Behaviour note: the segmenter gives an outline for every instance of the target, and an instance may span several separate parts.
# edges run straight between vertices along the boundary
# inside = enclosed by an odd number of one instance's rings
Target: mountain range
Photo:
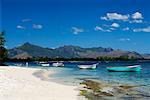
[[[143,55],[133,51],[129,51],[119,50],[120,49],[115,50],[111,48],[96,47],[90,48],[84,48],[77,46],[67,45],[53,49],[51,48],[46,48],[31,44],[27,42],[22,45],[8,50],[8,56],[11,58],[19,58],[23,59],[35,57],[46,57],[53,58],[57,57],[66,58],[94,58],[107,56],[108,57],[116,57],[125,56],[139,58],[143,58],[150,59],[150,55],[148,54]]]

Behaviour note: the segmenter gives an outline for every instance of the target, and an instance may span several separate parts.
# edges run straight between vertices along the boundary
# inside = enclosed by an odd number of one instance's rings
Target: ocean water
[[[101,81],[112,82],[127,84],[141,85],[143,86],[143,90],[149,92],[150,94],[150,62],[102,62],[98,65],[97,69],[93,70],[82,70],[77,67],[78,64],[81,64],[77,62],[75,63],[65,63],[65,66],[63,67],[51,67],[53,66],[47,67],[42,67],[33,62],[31,62],[30,64],[29,62],[29,67],[36,68],[36,67],[41,68],[45,68],[45,69],[58,71],[59,73],[54,74],[48,76],[54,81],[62,84],[73,85],[77,85],[85,79],[89,79]],[[135,64],[139,64],[143,67],[142,68],[141,72],[108,72],[106,69],[106,67],[111,66],[116,66],[129,65],[133,65]],[[94,62],[81,62],[84,63],[96,63]],[[9,63],[10,65],[14,64],[15,65],[17,63]],[[25,63],[22,63],[22,66],[25,66]]]

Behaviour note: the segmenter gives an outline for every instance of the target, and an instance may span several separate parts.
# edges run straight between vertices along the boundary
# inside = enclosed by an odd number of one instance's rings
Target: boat
[[[109,71],[118,72],[136,72],[141,71],[141,65],[132,65],[134,66],[129,66],[115,67],[107,67],[108,72]]]
[[[57,67],[63,67],[65,65],[61,62],[55,62],[57,63],[53,63],[52,66]]]
[[[79,65],[77,66],[81,69],[96,69],[97,65],[98,64],[93,64],[91,65]]]
[[[51,65],[48,63],[43,63],[41,64],[43,67],[47,67]]]
[[[50,64],[46,62],[39,62],[39,66],[40,65],[44,67],[46,67],[50,66]]]
[[[15,66],[19,66],[20,67],[24,65],[22,64],[15,64]]]

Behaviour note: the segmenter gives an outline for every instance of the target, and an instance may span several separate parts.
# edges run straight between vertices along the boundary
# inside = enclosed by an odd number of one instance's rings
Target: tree
[[[6,42],[4,36],[4,32],[0,32],[0,65],[5,65],[3,64],[5,60],[7,57],[7,50],[4,46],[5,42]]]

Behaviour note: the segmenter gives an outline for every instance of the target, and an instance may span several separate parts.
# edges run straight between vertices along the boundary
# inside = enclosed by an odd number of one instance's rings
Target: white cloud
[[[121,38],[118,40],[124,42],[127,41],[131,41],[131,39],[129,38]]]
[[[27,22],[31,21],[31,19],[22,19],[22,22]]]
[[[111,30],[116,30],[116,28],[110,27],[112,28],[108,28]]]
[[[26,29],[24,26],[18,25],[17,24],[17,28],[20,29]]]
[[[72,27],[73,33],[74,34],[78,34],[85,31],[84,30],[84,29],[79,28],[75,27]]]
[[[111,20],[115,20],[128,21],[130,23],[143,23],[143,20],[144,18],[142,14],[143,13],[137,12],[134,13],[130,15],[131,14],[125,14],[125,15],[117,13],[107,13],[106,16],[102,16],[101,19],[102,20],[108,20],[106,21]]]
[[[99,31],[99,30],[102,31],[103,29],[101,27],[97,26],[94,28],[94,30]]]
[[[141,19],[144,19],[142,15],[142,13],[138,12],[134,12],[136,13],[132,14],[131,18],[134,19],[129,22],[131,23],[143,23],[143,20]]]
[[[114,27],[117,28],[121,26],[117,23],[113,23],[111,26],[112,27]]]
[[[132,18],[135,19],[143,19],[143,17],[141,13],[139,12],[134,12],[136,13],[132,14]]]
[[[107,17],[101,17],[101,20],[108,20]]]
[[[122,29],[123,31],[127,31],[131,29],[128,27]]]
[[[110,31],[112,30],[106,29],[101,28],[103,27],[97,26],[93,29],[96,31],[108,32],[112,32]]]
[[[103,20],[120,20],[127,21],[129,19],[130,15],[124,15],[116,13],[107,13],[106,16],[100,18]]]
[[[143,23],[143,20],[133,20],[131,21],[129,22],[131,23]]]
[[[139,28],[133,29],[133,32],[150,32],[150,26],[149,26],[145,28]]]
[[[106,15],[101,17],[101,20],[109,21],[114,22],[110,25],[105,25],[105,24],[101,27],[96,27],[95,30],[104,31],[102,32],[106,31],[110,31],[109,32],[120,28],[117,27],[120,27],[120,24],[118,24],[122,22],[122,21],[125,22],[136,24],[141,24],[139,25],[144,24],[142,25],[146,24],[150,24],[148,22],[144,20],[144,17],[141,12],[136,12],[132,14],[128,14],[112,13],[106,13]],[[129,26],[125,27],[120,30],[126,31],[131,30],[134,32],[150,32],[150,26],[143,28],[133,28]],[[118,22],[119,20],[119,23]]]
[[[33,24],[32,28],[33,27],[35,29],[42,29],[44,27],[42,25],[38,24]]]

